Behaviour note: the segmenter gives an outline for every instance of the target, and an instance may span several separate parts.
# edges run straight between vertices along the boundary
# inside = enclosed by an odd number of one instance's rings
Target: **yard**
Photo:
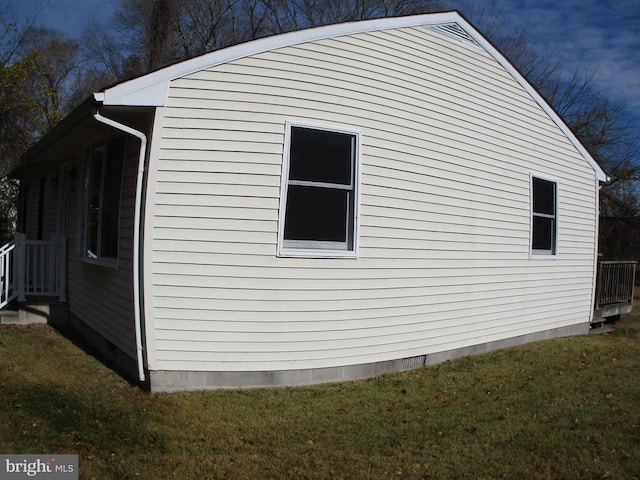
[[[78,453],[81,479],[342,479],[524,479],[640,479],[640,316],[637,311],[621,320],[613,333],[551,340],[365,381],[316,387],[263,390],[147,394],[127,382],[49,326],[0,326],[0,453]]]

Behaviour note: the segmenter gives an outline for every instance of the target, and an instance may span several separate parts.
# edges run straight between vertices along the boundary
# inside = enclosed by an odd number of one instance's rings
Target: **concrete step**
[[[19,324],[19,312],[16,310],[9,309],[0,310],[0,324]]]
[[[600,324],[592,324],[592,326],[589,331],[590,335],[611,333],[615,331],[615,327],[613,326],[602,323]]]
[[[0,324],[28,325],[29,324],[44,324],[48,323],[55,324],[65,324],[67,320],[67,306],[63,304],[28,303],[5,309],[0,311]]]

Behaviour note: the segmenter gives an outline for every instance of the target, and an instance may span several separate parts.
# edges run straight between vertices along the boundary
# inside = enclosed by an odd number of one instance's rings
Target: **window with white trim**
[[[533,255],[556,255],[557,224],[557,186],[556,182],[532,176],[532,220],[531,251]]]
[[[293,255],[318,254],[346,256],[355,252],[356,227],[358,148],[358,133],[296,125],[288,125],[287,132],[288,139],[285,160],[282,205],[280,232],[280,255]]]
[[[84,227],[82,243],[82,256],[94,260],[102,260],[108,262],[114,262],[118,256],[120,207],[123,169],[125,152],[125,137],[118,137],[95,145],[88,151],[84,180]]]

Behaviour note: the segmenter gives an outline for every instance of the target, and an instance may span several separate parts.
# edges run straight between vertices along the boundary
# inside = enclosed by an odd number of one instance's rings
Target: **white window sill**
[[[331,259],[329,258],[341,259],[348,258],[353,259],[357,259],[357,253],[354,251],[329,250],[307,249],[296,249],[287,248],[279,250],[278,257],[287,258],[314,258]]]
[[[557,260],[558,258],[557,254],[544,254],[530,253],[530,257],[529,255],[530,260],[541,261],[550,261]]]

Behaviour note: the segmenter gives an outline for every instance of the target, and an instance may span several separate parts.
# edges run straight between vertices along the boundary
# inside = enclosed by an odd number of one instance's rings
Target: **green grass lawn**
[[[0,453],[78,453],[81,479],[478,479],[640,479],[640,316],[636,313],[620,320],[614,333],[551,340],[359,382],[303,388],[151,394],[132,386],[49,326],[0,326]]]

